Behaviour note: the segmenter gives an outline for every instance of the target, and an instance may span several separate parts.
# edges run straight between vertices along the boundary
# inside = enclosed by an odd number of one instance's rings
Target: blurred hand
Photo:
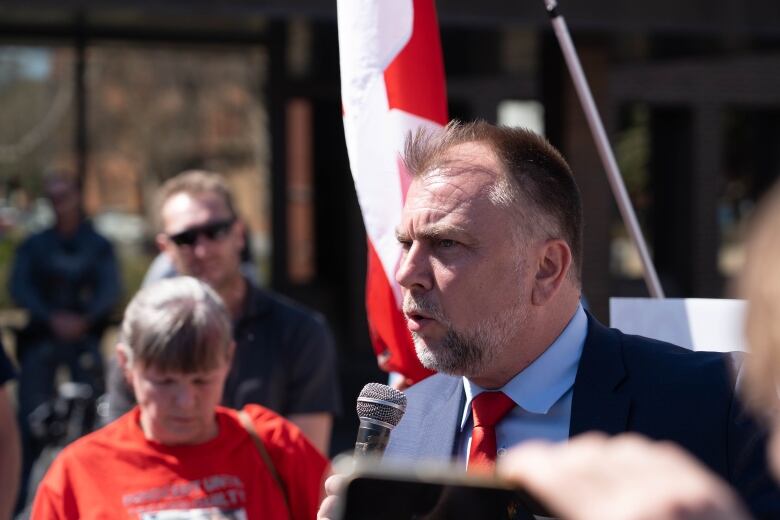
[[[655,442],[634,434],[625,434],[610,439],[602,434],[586,434],[573,439],[568,443],[555,444],[542,441],[531,441],[513,449],[499,461],[497,469],[499,474],[526,489],[554,513],[567,520],[747,520],[749,516],[730,487],[680,448],[670,443]]]
[[[343,489],[345,484],[346,476],[339,474],[333,474],[325,482],[325,492],[326,496],[320,506],[317,516],[317,520],[335,520],[338,506],[339,495]]]
[[[88,321],[78,314],[65,311],[55,311],[50,318],[49,324],[52,330],[59,340],[70,342],[81,339],[85,334],[89,327]]]

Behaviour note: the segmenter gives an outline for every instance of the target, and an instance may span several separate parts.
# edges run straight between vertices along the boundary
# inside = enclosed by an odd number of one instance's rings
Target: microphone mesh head
[[[359,418],[368,418],[384,422],[390,424],[394,427],[399,423],[405,411],[407,402],[406,396],[401,392],[386,385],[378,383],[368,383],[364,387],[359,396],[357,402],[357,413]],[[392,404],[386,404],[364,401],[365,398],[385,401]],[[393,406],[392,405],[400,406],[400,409]]]

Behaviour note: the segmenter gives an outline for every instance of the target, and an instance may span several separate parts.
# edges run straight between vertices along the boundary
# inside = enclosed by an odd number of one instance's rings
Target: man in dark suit
[[[408,409],[392,436],[384,458],[414,460],[456,458],[471,466],[491,464],[506,448],[528,439],[564,440],[579,433],[596,430],[612,434],[631,430],[680,444],[735,487],[757,518],[780,518],[780,494],[766,475],[764,438],[735,397],[733,372],[741,360],[719,353],[699,353],[605,328],[581,308],[582,220],[579,192],[568,165],[558,152],[542,138],[526,130],[502,128],[479,122],[466,124],[452,123],[441,133],[419,133],[407,143],[405,160],[412,178],[397,235],[404,252],[396,274],[403,293],[405,315],[422,365],[439,373],[408,389]]]

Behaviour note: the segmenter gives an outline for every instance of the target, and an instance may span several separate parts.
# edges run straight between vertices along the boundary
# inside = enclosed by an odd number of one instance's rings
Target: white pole
[[[595,141],[598,152],[606,171],[608,180],[620,212],[629,234],[639,253],[643,268],[643,275],[650,294],[653,298],[663,298],[664,294],[634,210],[618,167],[587,81],[564,19],[557,11],[557,0],[545,0],[545,4],[580,101]]]

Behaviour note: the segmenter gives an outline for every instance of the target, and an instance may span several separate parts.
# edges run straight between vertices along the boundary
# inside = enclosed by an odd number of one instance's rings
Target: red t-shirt
[[[64,449],[56,459],[40,484],[33,506],[32,519],[88,519],[129,518],[145,520],[184,519],[289,519],[282,492],[276,484],[247,432],[239,422],[236,411],[220,407],[215,410],[220,431],[214,439],[198,445],[166,446],[146,439],[139,424],[140,410],[136,407],[113,423],[76,441]],[[287,490],[293,519],[314,519],[318,508],[327,461],[309,442],[297,427],[273,412],[258,405],[247,405],[245,410],[251,418]]]

